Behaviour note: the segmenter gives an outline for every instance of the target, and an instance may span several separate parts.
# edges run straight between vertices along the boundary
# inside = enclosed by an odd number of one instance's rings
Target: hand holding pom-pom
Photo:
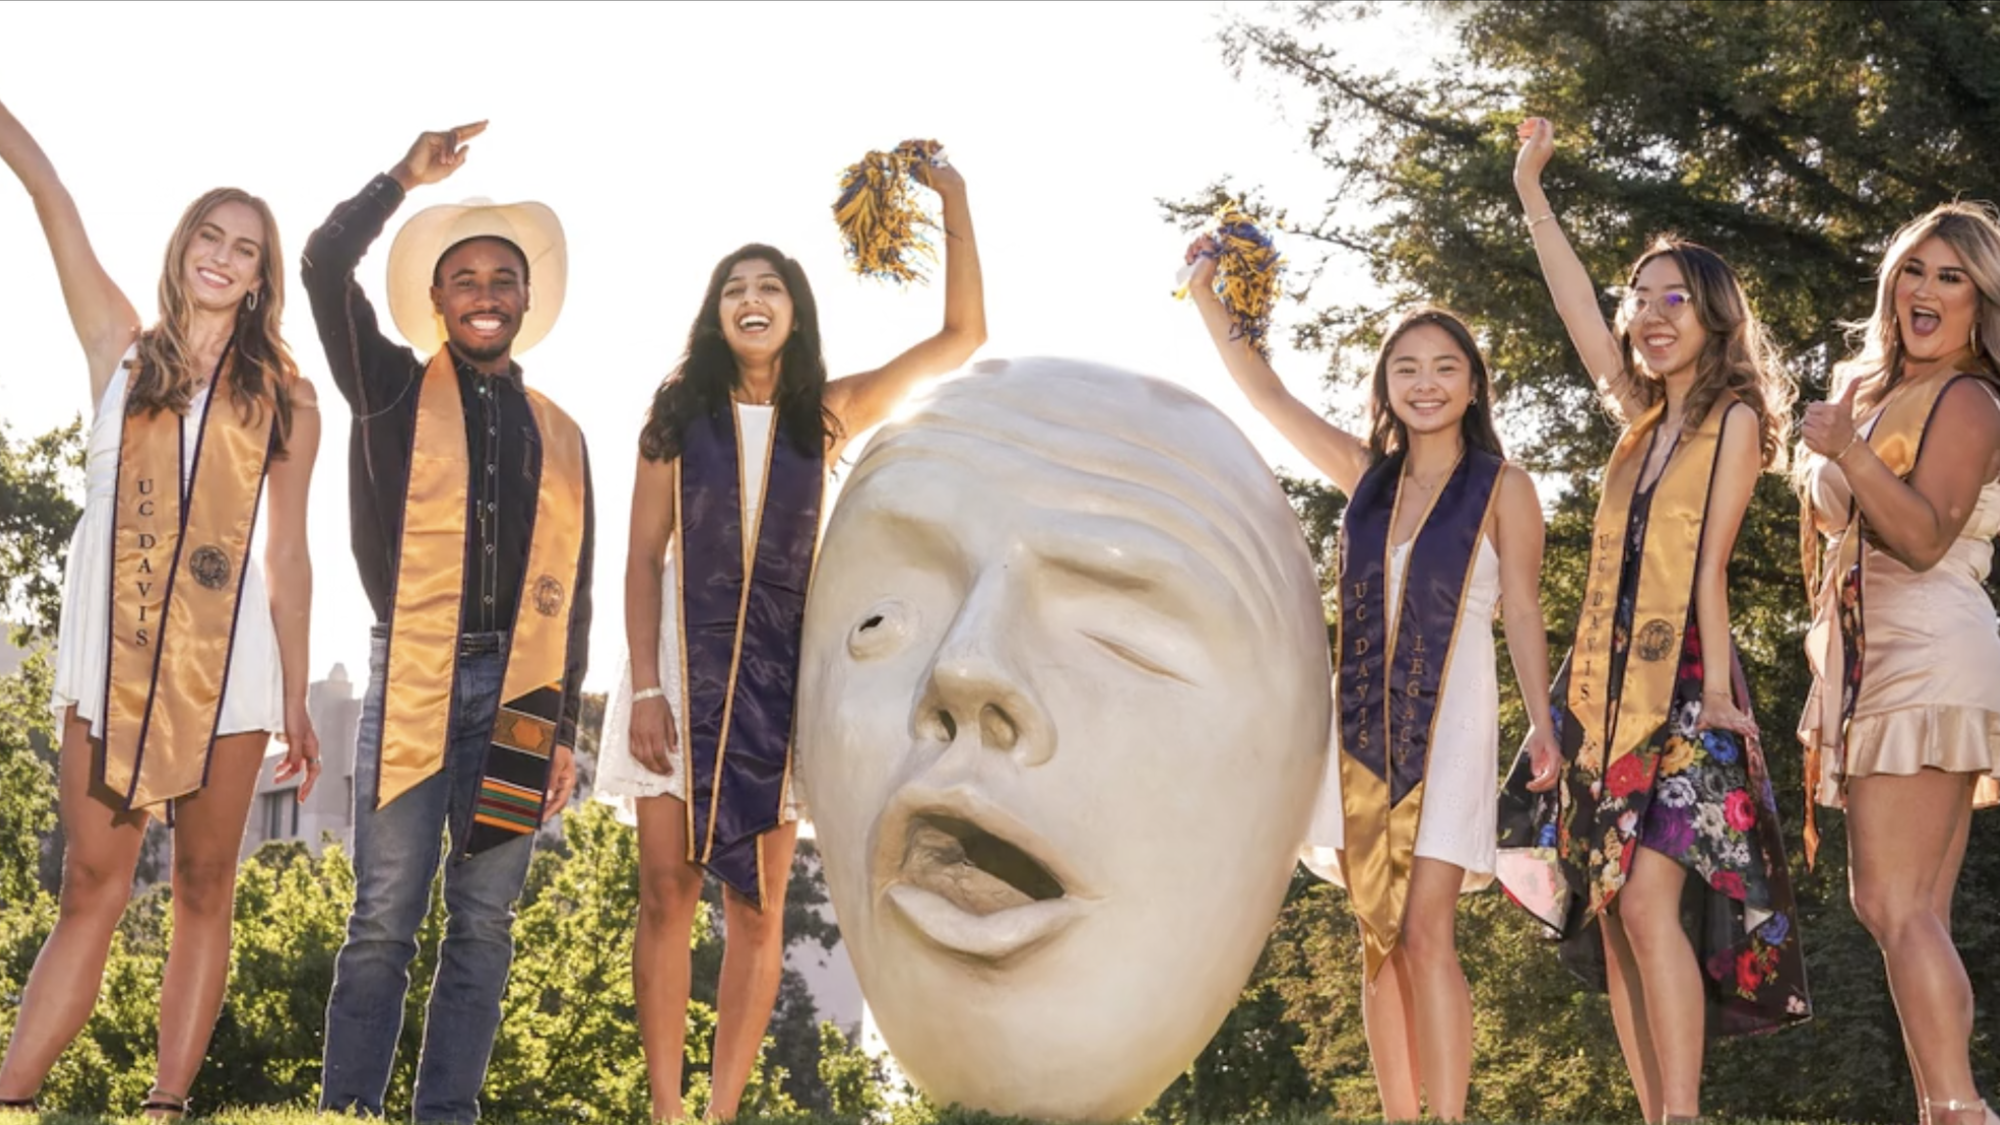
[[[1279,291],[1279,272],[1283,262],[1272,240],[1247,213],[1235,208],[1224,208],[1212,233],[1202,235],[1189,247],[1184,275],[1187,286],[1175,295],[1182,298],[1195,291],[1215,294],[1235,320],[1237,335],[1247,339],[1259,354],[1269,357],[1268,329]]]
[[[963,190],[963,179],[943,158],[941,146],[935,140],[908,140],[889,152],[872,151],[843,172],[840,193],[833,208],[847,256],[857,274],[905,283],[928,279],[919,259],[936,260],[936,253],[925,231],[936,226],[910,189],[918,183],[942,194]]]

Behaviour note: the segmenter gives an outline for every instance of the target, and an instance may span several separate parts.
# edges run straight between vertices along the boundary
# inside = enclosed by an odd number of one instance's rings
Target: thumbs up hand
[[[1807,405],[1801,425],[1801,439],[1810,450],[1832,460],[1839,461],[1857,440],[1855,425],[1855,400],[1859,385],[1859,379],[1850,379],[1833,400]]]

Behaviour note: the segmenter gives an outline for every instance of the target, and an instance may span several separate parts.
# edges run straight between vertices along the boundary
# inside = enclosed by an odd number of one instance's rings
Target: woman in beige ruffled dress
[[[2000,1122],[1980,1100],[1968,1060],[1974,1005],[1969,979],[1950,935],[1950,907],[1974,809],[2000,803],[2000,629],[1984,589],[2000,521],[2000,221],[1989,208],[1949,203],[1902,228],[1884,258],[1874,311],[1859,355],[1835,369],[1833,400],[1808,407],[1801,429],[1808,455],[1801,465],[1811,529],[1826,537],[1815,579],[1815,624],[1807,643],[1816,681],[1801,728],[1816,802],[1846,809],[1853,906],[1882,949],[1925,1123],[1950,1125]]]

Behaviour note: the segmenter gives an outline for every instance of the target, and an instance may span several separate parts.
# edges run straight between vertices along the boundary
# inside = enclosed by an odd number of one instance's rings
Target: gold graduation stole
[[[203,787],[217,729],[239,612],[241,588],[274,434],[276,412],[263,404],[246,419],[231,403],[220,367],[205,402],[184,496],[182,482],[183,416],[163,409],[123,418],[114,506],[109,640],[101,779],[131,809],[155,810]]]
[[[470,466],[458,380],[448,349],[441,349],[427,365],[420,390],[402,527],[392,614],[377,809],[441,770],[450,739],[461,615]],[[532,832],[540,825],[565,687],[571,607],[580,564],[585,510],[585,449],[581,431],[567,415],[532,388],[527,395],[542,447],[536,507],[503,685],[466,852],[472,855]]]
[[[1575,763],[1596,777],[1645,744],[1668,718],[1684,640],[1723,420],[1737,400],[1726,395],[1712,404],[1700,424],[1685,429],[1654,487],[1639,574],[1627,656],[1616,710],[1609,706],[1613,630],[1630,514],[1642,473],[1665,410],[1664,400],[1650,409],[1622,435],[1609,462],[1594,527],[1583,605],[1570,665],[1567,707],[1582,729]]]
[[[1828,550],[1823,552],[1815,523],[1812,493],[1808,488],[1801,511],[1802,568],[1815,614],[1804,645],[1818,691],[1818,706],[1803,715],[1798,733],[1805,749],[1806,826],[1804,835],[1809,867],[1816,858],[1819,842],[1814,791],[1823,773],[1844,774],[1845,737],[1859,693],[1864,656],[1865,536],[1863,513],[1850,494],[1843,528],[1829,537]],[[1865,423],[1867,443],[1894,474],[1905,479],[1914,469],[1932,416],[1945,391],[1957,380],[1974,376],[1942,370],[1895,386],[1876,408],[1872,424]]]
[[[1385,596],[1391,556],[1390,539],[1401,501],[1403,454],[1395,453],[1372,465],[1355,488],[1344,518],[1338,642],[1341,748],[1337,761],[1345,826],[1344,873],[1363,932],[1367,979],[1372,980],[1399,941],[1444,678],[1459,638],[1460,608],[1472,577],[1504,463],[1496,454],[1469,448],[1438,490],[1413,537],[1396,606]]]

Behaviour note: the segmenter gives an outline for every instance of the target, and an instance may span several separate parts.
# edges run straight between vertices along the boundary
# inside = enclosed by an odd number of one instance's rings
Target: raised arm
[[[267,512],[269,524],[265,552],[269,607],[278,642],[287,753],[275,776],[280,782],[303,772],[305,779],[297,791],[297,801],[304,803],[319,774],[319,747],[307,708],[313,575],[309,550],[307,512],[310,482],[321,434],[321,419],[315,390],[310,382],[299,378],[292,391],[293,420],[284,458],[273,462],[269,471]]]
[[[631,682],[635,693],[662,688],[659,654],[661,637],[664,561],[676,520],[678,460],[656,461],[640,454],[636,470],[625,575],[625,627],[631,666]],[[636,762],[657,773],[671,775],[678,750],[677,735],[666,698],[650,698],[633,702],[629,744]]]
[[[1530,118],[1519,126],[1521,145],[1513,178],[1543,273],[1558,313],[1578,353],[1600,393],[1616,403],[1626,423],[1637,419],[1645,407],[1630,379],[1616,339],[1600,310],[1595,285],[1561,229],[1539,179],[1553,152],[1553,126],[1544,118]]]
[[[1527,743],[1533,772],[1528,788],[1539,792],[1554,788],[1560,769],[1560,745],[1555,736],[1550,703],[1550,674],[1546,622],[1539,593],[1545,546],[1545,521],[1532,477],[1516,465],[1505,465],[1500,480],[1494,534],[1500,562],[1503,627],[1529,724]]]
[[[1745,404],[1733,403],[1726,408],[1717,458],[1711,482],[1708,513],[1704,523],[1695,580],[1695,612],[1700,635],[1704,685],[1699,727],[1730,730],[1753,742],[1758,738],[1757,726],[1733,694],[1733,653],[1728,596],[1728,565],[1761,468],[1758,419],[1754,411]]]
[[[380,329],[377,315],[354,276],[358,264],[411,189],[440,181],[461,166],[467,153],[462,143],[484,130],[484,121],[450,130],[423,133],[390,172],[375,176],[358,195],[336,207],[325,222],[309,237],[302,255],[301,276],[335,384],[356,414],[365,419],[399,396],[412,376],[411,351],[389,340]]]
[[[0,155],[32,198],[53,257],[68,311],[87,358],[93,410],[121,359],[140,331],[138,314],[103,268],[90,243],[76,205],[41,147],[4,105],[0,103]]]
[[[1907,481],[1897,476],[1855,432],[1853,417],[1856,381],[1850,381],[1836,400],[1808,405],[1801,427],[1802,439],[1811,450],[1834,461],[1844,473],[1877,545],[1913,571],[1927,571],[1943,558],[1968,521],[1983,485],[2000,475],[2000,408],[1985,384],[1968,378],[1953,385],[1937,403],[1916,465]]]
[[[1212,240],[1204,235],[1188,247],[1187,260],[1194,268],[1188,290],[1228,371],[1253,408],[1263,415],[1295,449],[1325,475],[1341,493],[1350,494],[1371,461],[1367,443],[1334,425],[1320,413],[1290,393],[1266,359],[1236,329],[1232,317],[1212,288],[1217,267]]]
[[[881,422],[917,381],[960,368],[985,341],[987,332],[981,270],[964,179],[953,166],[931,167],[924,175],[942,200],[945,253],[945,309],[942,329],[877,369],[828,382],[823,401],[841,423],[844,440]]]

